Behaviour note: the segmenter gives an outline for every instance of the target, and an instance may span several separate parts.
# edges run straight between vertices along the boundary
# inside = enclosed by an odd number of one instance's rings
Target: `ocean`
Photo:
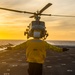
[[[25,41],[26,40],[0,40],[0,45],[5,45],[9,43],[14,44],[12,45],[17,45]]]
[[[2,51],[6,49],[6,45],[11,44],[14,46],[19,44],[25,42],[25,40],[0,40],[0,51]]]
[[[75,47],[75,41],[67,41],[55,40],[48,40],[47,42],[53,45],[66,46],[70,46]]]
[[[47,40],[47,42],[53,45],[62,46],[66,46],[75,47],[75,41],[63,41],[59,40],[61,41],[57,40]],[[14,46],[19,44],[25,42],[25,40],[0,40],[0,51],[5,49],[6,48],[1,48],[2,45],[5,45],[9,44],[9,43],[14,45]]]

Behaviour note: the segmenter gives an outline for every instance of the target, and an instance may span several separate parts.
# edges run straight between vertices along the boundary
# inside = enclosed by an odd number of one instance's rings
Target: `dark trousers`
[[[30,61],[29,65],[28,72],[29,75],[42,75],[43,65],[44,64],[35,63],[31,63]]]

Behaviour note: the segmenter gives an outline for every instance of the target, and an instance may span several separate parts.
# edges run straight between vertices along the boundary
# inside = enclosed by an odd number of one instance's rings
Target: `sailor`
[[[33,34],[33,39],[28,40],[25,42],[21,44],[14,47],[13,49],[16,49],[14,50],[19,49],[25,49],[26,51],[26,58],[29,65],[28,66],[28,74],[31,75],[42,75],[43,70],[43,66],[46,56],[46,51],[49,50],[55,51],[58,52],[63,52],[69,50],[65,48],[60,48],[50,44],[43,40],[41,40],[40,36],[41,38],[41,32],[37,30],[38,31],[34,31]]]

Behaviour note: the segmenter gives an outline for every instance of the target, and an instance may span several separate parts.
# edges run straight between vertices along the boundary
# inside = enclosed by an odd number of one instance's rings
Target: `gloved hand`
[[[66,51],[70,50],[67,48],[63,48],[63,52]]]

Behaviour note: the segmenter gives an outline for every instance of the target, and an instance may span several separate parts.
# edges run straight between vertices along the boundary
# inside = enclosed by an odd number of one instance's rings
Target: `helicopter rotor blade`
[[[51,14],[41,14],[39,15],[46,16],[51,16]]]
[[[28,18],[33,18],[35,16],[33,15]]]
[[[69,15],[50,15],[52,16],[63,17],[75,17],[75,16]]]
[[[34,14],[34,15],[30,16],[30,18],[33,18],[34,17],[35,13],[37,15],[49,16],[53,16],[62,17],[75,17],[75,16],[67,15],[57,15],[45,14],[41,14],[42,12],[50,6],[53,4],[49,3],[42,9],[41,9],[39,13],[36,13],[30,12],[17,10],[5,8],[0,7],[0,9],[10,11],[21,13],[23,13]]]
[[[51,16],[62,17],[75,17],[75,16],[69,15],[56,15],[46,14],[42,14],[40,15],[47,16]]]
[[[50,6],[52,5],[52,3],[48,3],[45,7],[40,10],[38,14],[40,14]]]
[[[24,11],[17,10],[5,8],[0,7],[0,9],[10,11],[21,13],[26,13],[31,14],[35,14],[35,13]]]
[[[53,4],[51,3],[49,3],[39,11],[36,15],[42,15],[40,14],[50,6]],[[29,17],[32,18],[35,16],[33,15],[31,16]]]

